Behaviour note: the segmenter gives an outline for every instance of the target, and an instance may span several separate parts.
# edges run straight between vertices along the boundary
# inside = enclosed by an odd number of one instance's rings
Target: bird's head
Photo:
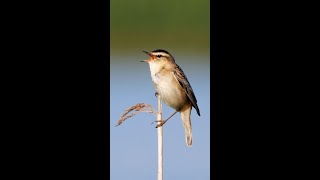
[[[150,52],[144,51],[142,51],[149,55],[150,58],[148,60],[144,60],[140,62],[156,63],[164,63],[168,61],[172,61],[173,62],[175,61],[173,57],[168,51],[160,49],[156,49],[158,50],[154,50]]]

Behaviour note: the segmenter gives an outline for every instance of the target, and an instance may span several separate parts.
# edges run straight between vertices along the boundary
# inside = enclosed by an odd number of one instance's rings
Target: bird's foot
[[[157,128],[162,126],[167,122],[165,121],[155,121],[157,122],[161,122],[154,128]]]
[[[153,121],[151,124],[151,125],[156,122],[163,122],[160,120],[155,120],[157,121]]]

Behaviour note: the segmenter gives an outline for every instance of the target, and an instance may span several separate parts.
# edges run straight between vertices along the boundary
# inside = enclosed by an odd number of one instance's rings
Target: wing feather
[[[179,83],[187,95],[187,96],[191,102],[193,107],[196,109],[198,115],[200,116],[200,111],[197,104],[197,100],[194,94],[193,90],[184,73],[181,68],[177,65],[174,67],[173,74],[175,78]]]

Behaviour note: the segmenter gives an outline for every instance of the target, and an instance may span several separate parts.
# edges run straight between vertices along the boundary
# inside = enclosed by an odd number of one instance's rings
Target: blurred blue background
[[[173,2],[168,0],[161,1],[147,0],[126,1],[120,0],[111,0],[110,39],[111,56],[110,69],[110,171],[111,180],[124,180],[135,179],[144,180],[157,179],[157,130],[152,123],[157,117],[148,113],[141,113],[125,121],[122,125],[115,127],[122,113],[128,108],[140,102],[150,104],[157,110],[157,99],[154,95],[155,91],[152,83],[148,63],[138,62],[148,58],[143,50],[150,51],[157,49],[164,49],[170,52],[187,77],[195,93],[201,113],[200,118],[193,109],[191,114],[193,139],[193,145],[190,149],[186,146],[183,126],[179,114],[172,117],[163,127],[164,142],[163,177],[167,180],[175,180],[179,179],[190,180],[198,179],[203,180],[210,179],[210,60],[210,47],[209,0],[189,0],[185,1],[179,0]],[[167,118],[175,111],[163,104],[163,117]]]

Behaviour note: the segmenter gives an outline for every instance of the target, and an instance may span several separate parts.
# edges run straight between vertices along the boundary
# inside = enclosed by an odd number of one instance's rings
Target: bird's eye
[[[163,55],[158,55],[155,57],[161,58],[162,56]]]

